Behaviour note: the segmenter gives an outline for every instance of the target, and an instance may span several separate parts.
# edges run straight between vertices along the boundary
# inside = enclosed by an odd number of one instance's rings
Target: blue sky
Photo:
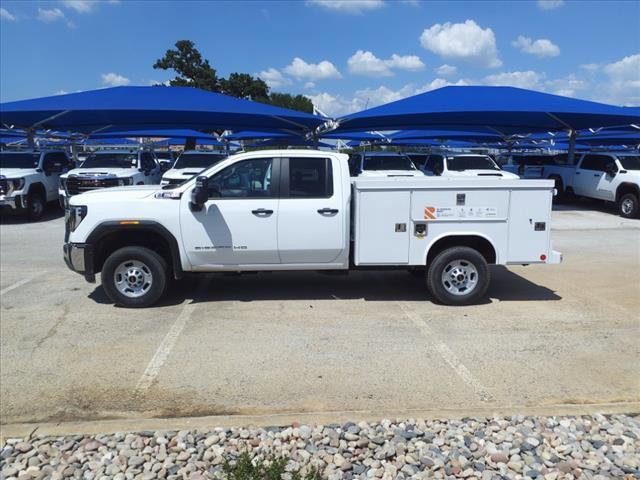
[[[7,101],[117,85],[146,85],[171,79],[171,73],[152,69],[152,64],[179,39],[191,39],[222,77],[236,71],[260,75],[274,90],[306,94],[326,113],[332,115],[355,111],[449,84],[511,85],[625,105],[640,105],[640,2],[606,1],[433,2],[377,0],[346,1],[316,0],[283,2],[127,1],[1,1],[0,6],[0,101]]]

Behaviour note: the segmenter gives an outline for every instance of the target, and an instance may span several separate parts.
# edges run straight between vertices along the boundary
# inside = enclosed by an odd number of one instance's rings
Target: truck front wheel
[[[620,197],[618,204],[618,209],[621,216],[627,218],[636,218],[638,215],[640,207],[639,204],[638,196],[632,193],[626,193]]]
[[[158,301],[166,289],[168,274],[167,262],[158,254],[152,250],[142,247],[124,247],[112,253],[106,260],[103,266],[101,277],[102,285],[108,297],[117,305],[132,308],[142,308],[150,306]]]
[[[30,220],[35,221],[40,220],[44,213],[46,203],[44,196],[38,190],[33,190],[28,193],[27,199],[27,214]]]
[[[431,294],[442,304],[455,306],[472,304],[485,295],[490,282],[490,272],[485,258],[477,251],[468,247],[453,247],[439,253],[428,266],[427,277],[427,286]]]

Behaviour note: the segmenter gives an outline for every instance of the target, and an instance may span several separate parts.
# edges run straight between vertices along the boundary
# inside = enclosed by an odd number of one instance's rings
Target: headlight
[[[12,184],[14,190],[20,190],[24,187],[25,183],[25,179],[23,178],[19,178],[21,179],[13,179],[11,180]]]
[[[70,232],[74,232],[86,216],[88,211],[87,206],[74,206],[70,205],[65,213],[66,215],[66,221],[68,228]]]
[[[121,186],[132,185],[133,181],[133,178],[131,177],[126,177],[122,178],[118,178],[118,185]]]

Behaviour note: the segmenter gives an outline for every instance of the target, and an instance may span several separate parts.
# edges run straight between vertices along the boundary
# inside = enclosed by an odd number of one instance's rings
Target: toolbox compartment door
[[[542,262],[540,255],[549,256],[550,246],[550,218],[552,195],[551,190],[513,190],[511,194],[510,203],[508,247],[507,263],[538,263]]]
[[[408,264],[409,254],[410,216],[410,191],[385,190],[360,190],[357,195],[356,205],[355,260],[356,265],[373,265]]]

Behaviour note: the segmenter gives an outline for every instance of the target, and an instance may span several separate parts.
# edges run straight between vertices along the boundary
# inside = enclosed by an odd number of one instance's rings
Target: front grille
[[[118,178],[107,178],[99,179],[101,178],[69,177],[67,179],[65,188],[68,195],[76,195],[87,191],[109,187],[118,186]]]
[[[8,183],[9,181],[5,179],[0,179],[0,195],[4,195],[8,192],[9,188],[8,187]]]

